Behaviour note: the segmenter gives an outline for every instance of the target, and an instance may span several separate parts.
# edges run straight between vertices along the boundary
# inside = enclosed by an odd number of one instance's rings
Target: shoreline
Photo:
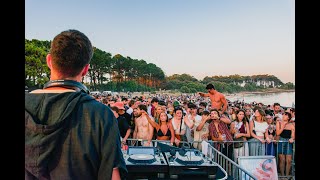
[[[238,94],[242,95],[245,94],[258,94],[273,93],[289,92],[295,92],[295,89],[288,89],[290,90],[282,89],[266,89],[263,91],[245,91],[234,93],[229,94],[227,93],[222,93],[226,95],[224,96],[232,96]]]
[[[221,93],[223,94],[227,97],[240,96],[248,94],[259,94],[274,93],[291,92],[295,92],[295,89],[289,89],[291,90],[282,89],[271,88],[267,89],[263,89],[262,91],[245,91],[234,93],[228,94],[230,93]],[[157,91],[157,94],[165,94],[173,96],[179,96],[181,94],[191,94],[189,93],[173,93],[166,91]],[[144,96],[149,97],[149,92],[143,92],[145,93],[139,92],[135,92],[131,95],[136,96]],[[123,92],[120,92],[120,95],[122,95],[126,96],[127,94]]]

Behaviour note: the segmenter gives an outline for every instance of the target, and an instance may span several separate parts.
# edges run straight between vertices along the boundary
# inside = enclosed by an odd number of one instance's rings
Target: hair
[[[162,106],[166,106],[166,105],[165,101],[161,100],[161,102],[160,100],[158,104]]]
[[[128,104],[130,108],[131,106],[132,108],[132,104],[133,106],[135,102],[134,100],[130,100]]]
[[[215,91],[215,89],[214,85],[210,83],[210,85],[209,83],[206,87],[206,89],[214,89]]]
[[[201,102],[200,101],[199,106],[203,106],[206,107],[207,105],[207,103],[205,102]]]
[[[103,98],[102,101],[103,104],[108,104],[108,100],[109,101],[107,98]]]
[[[183,110],[181,106],[178,106],[174,108],[174,113],[176,113],[176,111],[181,110],[183,113]]]
[[[139,104],[138,107],[140,110],[143,110],[147,112],[147,106],[143,104]]]
[[[290,121],[292,117],[291,113],[289,112],[284,112],[284,114],[287,114],[289,118],[287,119]]]
[[[211,113],[209,111],[205,110],[202,112],[202,115],[209,115]]]
[[[280,106],[280,104],[278,103],[274,103],[273,106]]]
[[[168,113],[163,112],[162,111],[159,115],[159,120],[158,120],[160,127],[162,125],[162,121],[160,119],[160,115],[163,113],[166,115],[166,122],[170,121],[169,120],[169,118],[167,114]]]
[[[115,106],[111,106],[110,108],[117,113],[119,112],[119,108]]]
[[[243,112],[244,114],[243,120],[242,120],[245,125],[248,121],[247,117],[245,116],[245,110],[241,109],[240,108],[237,112],[236,110],[236,114],[237,115],[240,113],[241,112]],[[238,122],[239,122],[238,118],[236,115],[236,118],[235,120]]]
[[[190,103],[188,104],[188,108],[198,109],[197,108],[197,106],[195,104],[191,103]]]
[[[159,102],[158,98],[154,98],[151,100],[151,104],[154,102],[158,102],[159,104]]]
[[[255,111],[254,112],[257,110],[258,110],[258,111],[261,116],[262,121],[266,121],[266,117],[265,119],[266,114],[264,110],[260,107],[256,107]]]
[[[78,75],[87,64],[89,64],[93,56],[93,48],[91,43],[87,36],[78,30],[71,29],[62,32],[54,37],[53,41],[51,43],[50,53],[52,57],[52,65],[62,76],[67,77],[74,77]]]
[[[220,118],[220,114],[218,110],[219,109],[213,108],[215,109],[211,109],[210,112],[211,113],[213,111],[217,112],[219,118]]]

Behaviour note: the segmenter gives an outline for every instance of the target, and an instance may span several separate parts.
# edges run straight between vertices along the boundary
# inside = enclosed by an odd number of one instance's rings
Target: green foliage
[[[289,82],[287,83],[286,83],[279,87],[281,89],[295,89],[295,85],[293,83]]]
[[[42,85],[49,80],[50,74],[49,68],[47,67],[46,60],[46,56],[49,51],[49,47],[50,43],[49,41],[29,40],[25,40],[25,83],[28,87],[32,87],[35,86]]]
[[[187,87],[186,86],[182,86],[180,89],[180,92],[185,93],[190,93],[190,89]]]
[[[273,82],[275,86],[278,86],[283,89],[293,89],[296,87],[291,82],[284,84],[275,76],[266,74],[264,75],[242,76],[237,74],[228,76],[216,76],[206,77],[201,81],[199,81],[194,77],[188,74],[176,74],[166,77],[162,69],[153,63],[149,63],[145,60],[134,59],[129,56],[125,57],[120,54],[117,54],[112,57],[111,53],[106,52],[94,46],[94,52],[93,57],[90,63],[90,68],[88,74],[86,75],[90,82],[85,82],[85,85],[91,90],[97,90],[101,91],[108,90],[120,92],[120,91],[125,92],[129,91],[134,92],[148,92],[155,93],[155,91],[161,88],[167,90],[172,93],[193,93],[206,91],[205,86],[209,83],[213,83],[216,89],[220,92],[234,93],[242,91],[256,91],[264,89],[266,88],[262,86],[257,86],[257,82]],[[46,56],[50,49],[50,41],[30,40],[25,39],[25,85],[29,87],[37,86],[40,87],[49,80],[50,75],[50,71],[46,63]],[[245,81],[245,86],[243,87],[239,86]],[[274,87],[269,85],[267,88]]]

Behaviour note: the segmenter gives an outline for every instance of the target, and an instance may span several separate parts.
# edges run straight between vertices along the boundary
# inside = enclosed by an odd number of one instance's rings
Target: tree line
[[[94,46],[94,52],[93,57],[90,63],[90,68],[88,74],[83,79],[83,83],[92,90],[106,90],[128,92],[126,91],[135,92],[146,91],[153,92],[160,89],[165,90],[174,90],[183,93],[194,93],[205,89],[206,84],[213,83],[218,91],[232,93],[243,91],[255,91],[267,88],[274,87],[286,89],[294,89],[293,83],[283,83],[276,77],[272,75],[264,75],[242,76],[238,75],[205,77],[203,80],[199,80],[188,74],[175,74],[170,76],[166,76],[163,70],[158,66],[143,59],[135,59],[128,56],[125,57],[120,54],[113,55],[110,53],[102,50]],[[43,41],[35,39],[29,40],[25,38],[25,85],[28,87],[41,88],[50,78],[50,71],[46,64],[46,55],[49,53],[51,41]]]

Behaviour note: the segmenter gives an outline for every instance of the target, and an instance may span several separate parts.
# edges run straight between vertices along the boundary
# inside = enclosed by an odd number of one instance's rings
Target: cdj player
[[[135,146],[129,146],[127,151],[123,151],[123,155],[126,163],[126,166],[128,170],[128,175],[129,175],[128,179],[145,178],[160,178],[166,176],[164,175],[168,173],[168,165],[163,155],[158,149],[153,147]]]
[[[207,179],[208,178],[215,178],[218,169],[218,165],[216,163],[209,159],[204,156],[199,150],[195,149],[178,148],[174,147],[168,147],[168,145],[164,145],[159,143],[161,151],[163,152],[169,167],[168,172],[170,178],[178,178],[178,176],[189,176],[187,177],[197,176],[197,177],[201,176]]]

